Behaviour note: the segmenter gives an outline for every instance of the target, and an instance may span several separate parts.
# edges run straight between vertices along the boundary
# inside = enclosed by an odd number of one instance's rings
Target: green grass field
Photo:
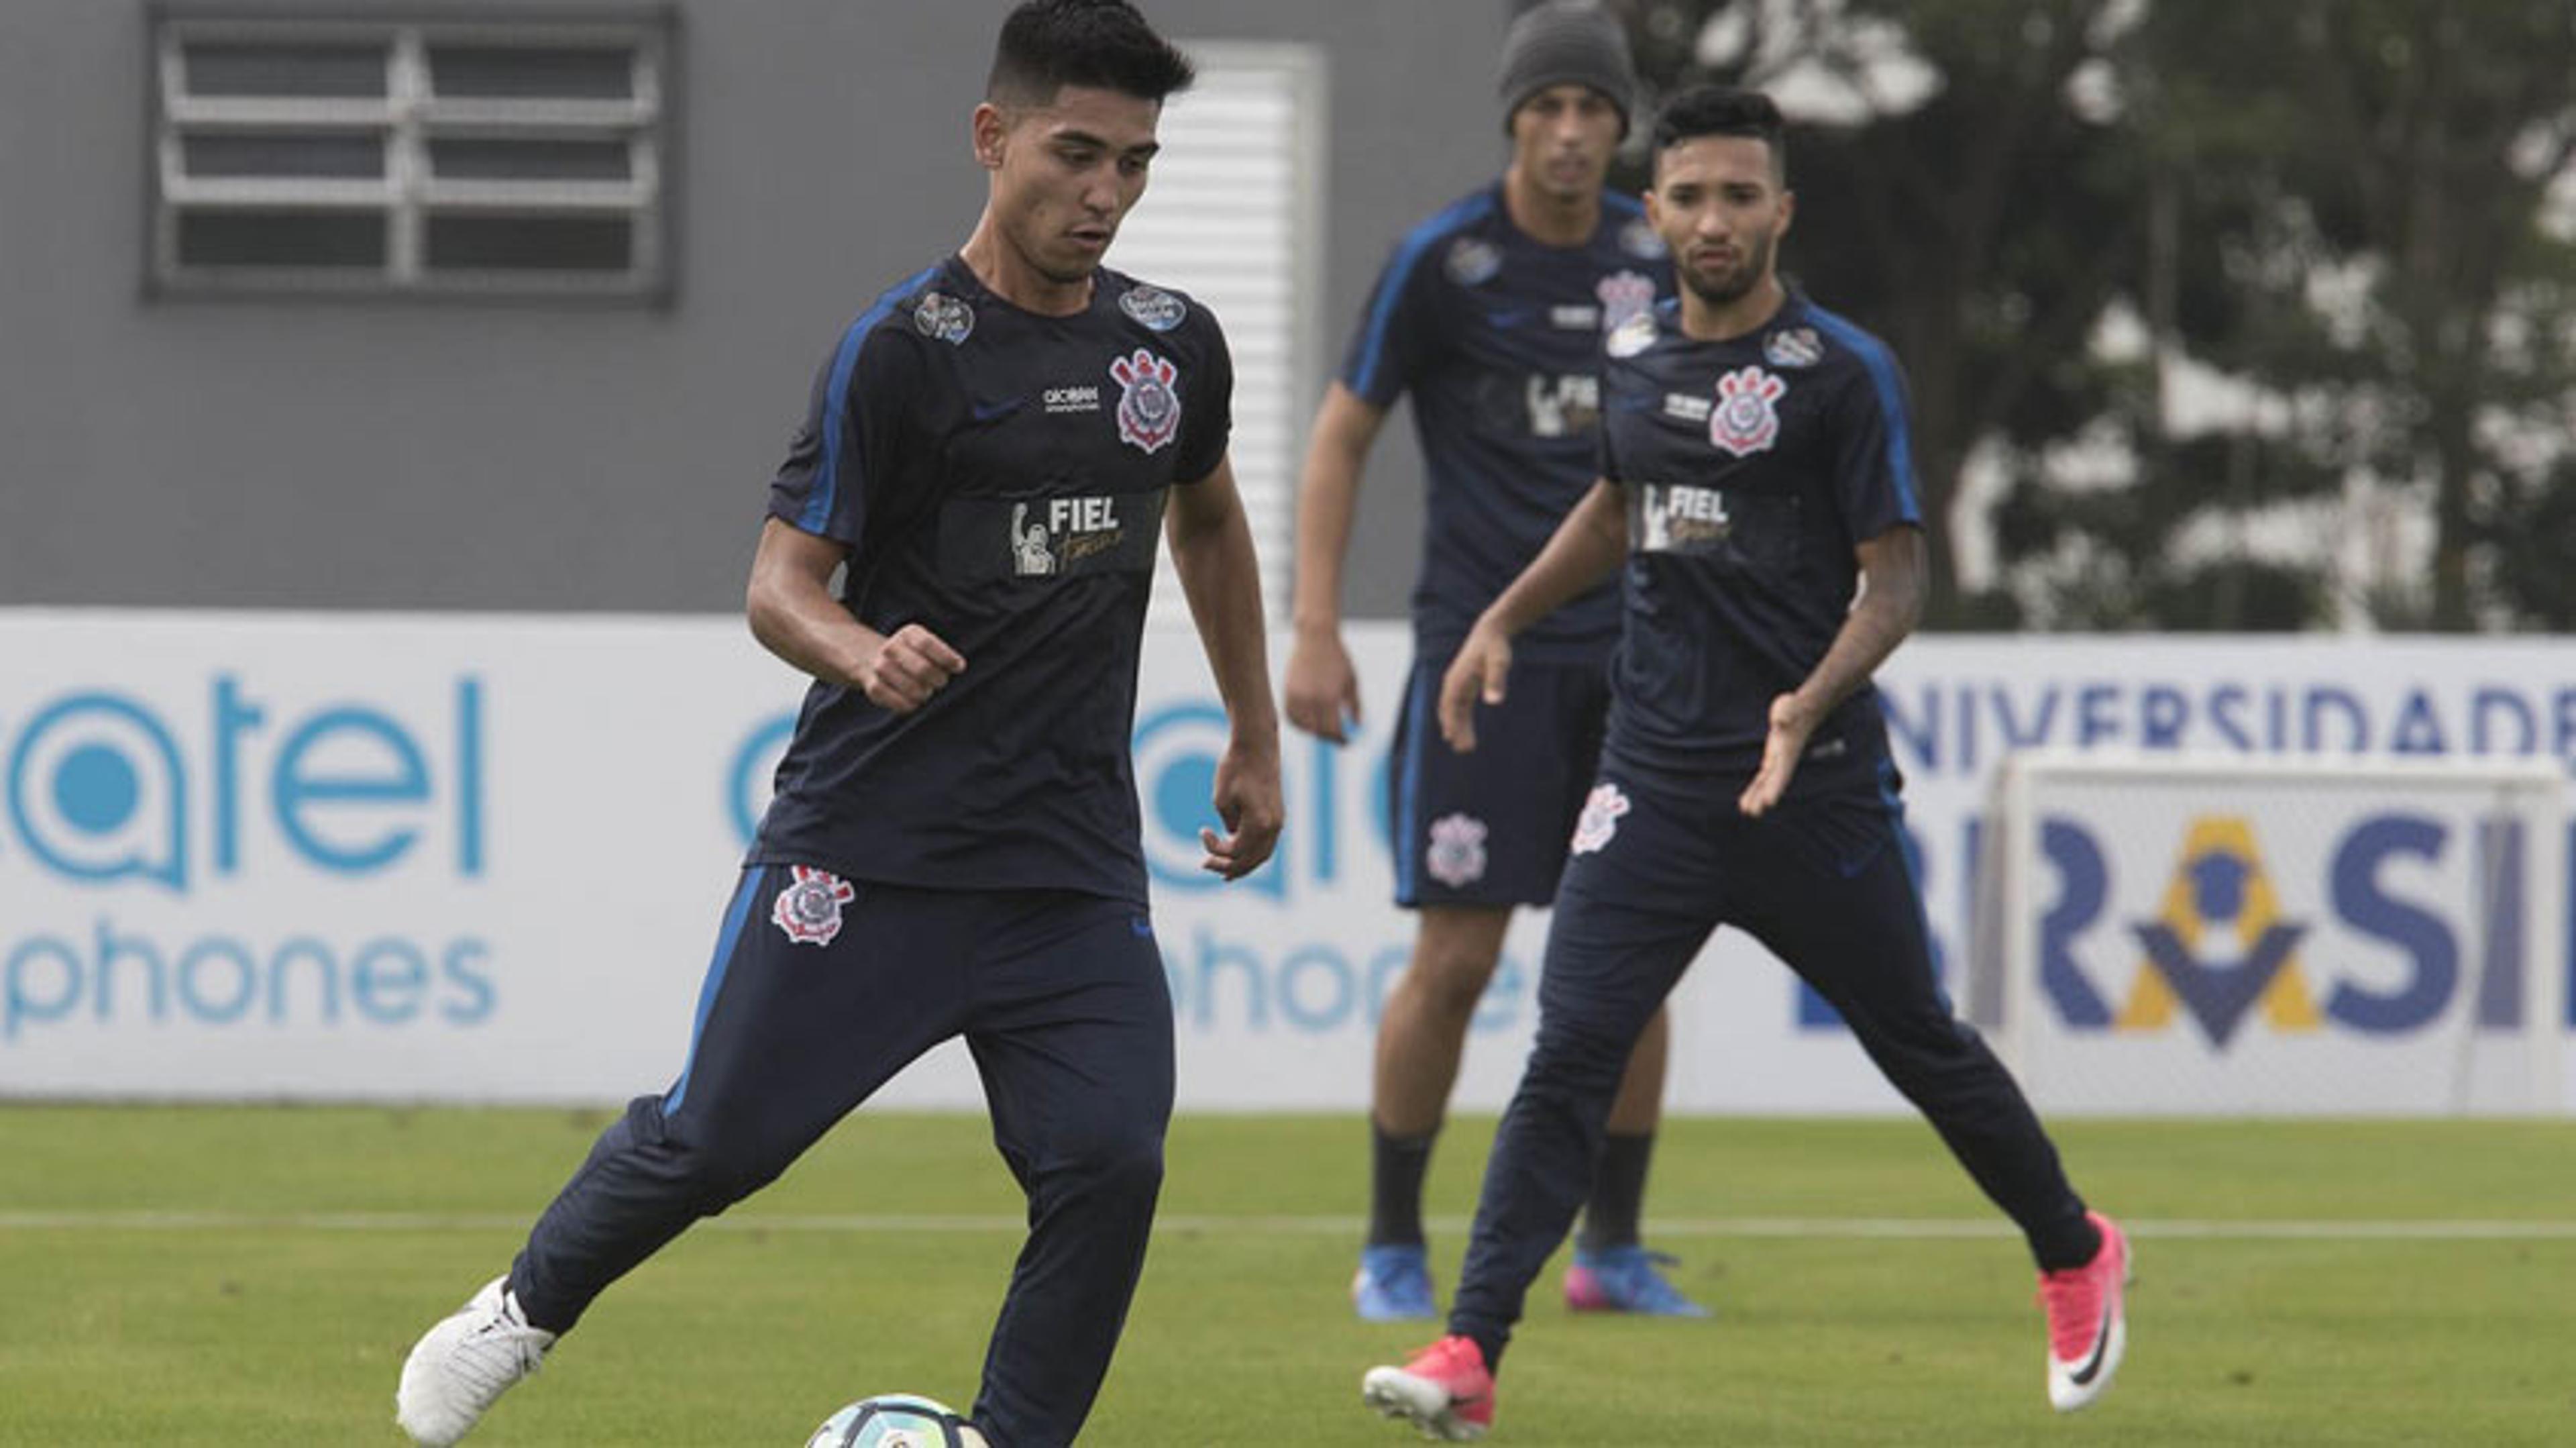
[[[1666,1128],[1649,1213],[1687,1288],[1719,1309],[1709,1323],[1574,1319],[1545,1277],[1505,1372],[1495,1442],[1502,1445],[2570,1444],[2576,1434],[2576,1123],[2065,1124],[2058,1137],[2079,1186],[2131,1224],[2140,1261],[2129,1358],[2116,1391],[2089,1413],[2061,1420],[2044,1404],[2041,1327],[2022,1250],[1921,1126],[1910,1121],[1679,1121]],[[390,1389],[416,1332],[495,1272],[606,1118],[585,1111],[0,1107],[0,1445],[394,1445]],[[1018,1242],[1016,1195],[975,1116],[858,1116],[760,1197],[690,1234],[621,1284],[472,1440],[478,1445],[798,1445],[841,1400],[892,1389],[970,1401],[987,1328]],[[1363,1189],[1364,1131],[1355,1119],[1192,1117],[1175,1124],[1161,1227],[1119,1359],[1084,1442],[1111,1445],[1391,1445],[1413,1440],[1357,1405],[1357,1377],[1431,1334],[1354,1322],[1345,1299]],[[1463,1118],[1447,1133],[1432,1184],[1436,1266],[1444,1286],[1453,1273],[1491,1121]]]

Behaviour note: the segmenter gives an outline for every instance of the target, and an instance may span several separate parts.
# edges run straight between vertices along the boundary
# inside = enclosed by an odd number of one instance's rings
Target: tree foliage
[[[2576,211],[2576,8],[2558,0],[2268,0],[1632,0],[1629,8],[1650,93],[1710,80],[1765,87],[1791,100],[1790,172],[1800,207],[1784,264],[1822,302],[1888,337],[1913,380],[1920,468],[1936,542],[1934,624],[2244,629],[2314,627],[2353,607],[2394,628],[2576,622],[2576,252],[2550,206]],[[1991,537],[1998,587],[1963,590],[1961,537]],[[1990,506],[1956,509],[1967,476]]]

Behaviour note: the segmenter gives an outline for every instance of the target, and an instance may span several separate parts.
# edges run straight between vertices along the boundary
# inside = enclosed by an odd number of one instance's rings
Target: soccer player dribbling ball
[[[1680,299],[1612,333],[1605,343],[1600,478],[1535,560],[1478,619],[1441,684],[1440,727],[1460,749],[1474,749],[1484,712],[1508,697],[1515,635],[1623,565],[1625,609],[1605,746],[1556,901],[1542,975],[1538,1037],[1494,1147],[1446,1337],[1363,1378],[1364,1401],[1444,1439],[1480,1438],[1495,1421],[1495,1375],[1530,1281],[1566,1233],[1580,1200],[1578,1164],[1597,1146],[1627,1050],[1718,924],[1747,930],[1834,1004],[1878,1069],[1924,1114],[1987,1196],[2019,1226],[2037,1265],[2048,1330],[2047,1395],[2060,1411],[2088,1406],[2110,1385],[2125,1346],[2126,1237],[2076,1194],[2017,1084],[1939,991],[1902,828],[1898,780],[1870,675],[1918,621],[1925,563],[1900,373],[1884,344],[1781,282],[1774,250],[1793,214],[1779,112],[1762,94],[1708,87],[1674,99],[1655,124],[1648,216],[1673,252]]]
[[[1140,1272],[1159,1188],[1174,1069],[1173,1014],[1149,916],[1130,743],[1138,658],[1159,536],[1167,536],[1231,723],[1211,801],[1225,831],[1202,831],[1206,869],[1235,880],[1264,863],[1282,826],[1279,761],[1254,550],[1227,457],[1231,366],[1217,323],[1191,299],[1101,267],[1102,256],[1145,186],[1163,99],[1190,83],[1191,66],[1122,0],[1027,0],[1006,18],[971,140],[990,181],[986,210],[959,251],[894,286],[861,313],[819,371],[806,420],[774,480],[747,597],[754,634],[813,679],[769,809],[723,919],[686,1061],[669,1090],[635,1099],[539,1218],[510,1269],[422,1337],[402,1369],[396,1417],[418,1444],[454,1444],[552,1349],[599,1294],[694,1222],[754,1192],[923,1051],[962,1034],[982,1076],[996,1142],[1028,1198],[1031,1227],[992,1335],[972,1423],[1006,1448],[1055,1448],[1074,1440],[1103,1381]]]

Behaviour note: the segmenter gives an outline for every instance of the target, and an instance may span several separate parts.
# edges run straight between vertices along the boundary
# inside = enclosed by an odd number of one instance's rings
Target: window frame
[[[300,296],[575,301],[668,306],[676,289],[679,17],[671,5],[573,11],[293,12],[235,6],[158,3],[146,7],[145,290],[152,297]],[[188,264],[179,253],[182,217],[282,210],[381,216],[385,229],[382,259],[375,265]],[[209,42],[381,47],[387,64],[384,94],[364,97],[201,95],[189,90],[188,47]],[[428,243],[432,218],[622,219],[627,226],[628,265],[616,269],[432,266]],[[622,98],[469,96],[437,93],[430,53],[448,45],[519,51],[607,48],[631,51],[631,94]],[[353,136],[380,137],[385,162],[378,177],[212,176],[188,172],[185,151],[190,136]],[[626,179],[439,177],[431,167],[432,140],[623,140],[627,155]]]

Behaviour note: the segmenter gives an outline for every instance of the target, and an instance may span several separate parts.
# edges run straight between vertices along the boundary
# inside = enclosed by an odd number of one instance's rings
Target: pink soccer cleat
[[[2052,1406],[2060,1412],[2072,1412],[2089,1405],[2108,1390],[2125,1350],[2124,1292],[2133,1266],[2128,1240],[2114,1221],[2098,1212],[2087,1214],[2099,1231],[2102,1243],[2093,1260],[2083,1266],[2041,1274],[2038,1295],[2047,1315],[2049,1335],[2048,1391]]]
[[[1496,1386],[1477,1343],[1464,1335],[1450,1335],[1416,1352],[1402,1367],[1381,1366],[1370,1369],[1363,1379],[1363,1400],[1385,1416],[1408,1419],[1429,1438],[1444,1441],[1470,1441],[1482,1438],[1493,1422]]]

